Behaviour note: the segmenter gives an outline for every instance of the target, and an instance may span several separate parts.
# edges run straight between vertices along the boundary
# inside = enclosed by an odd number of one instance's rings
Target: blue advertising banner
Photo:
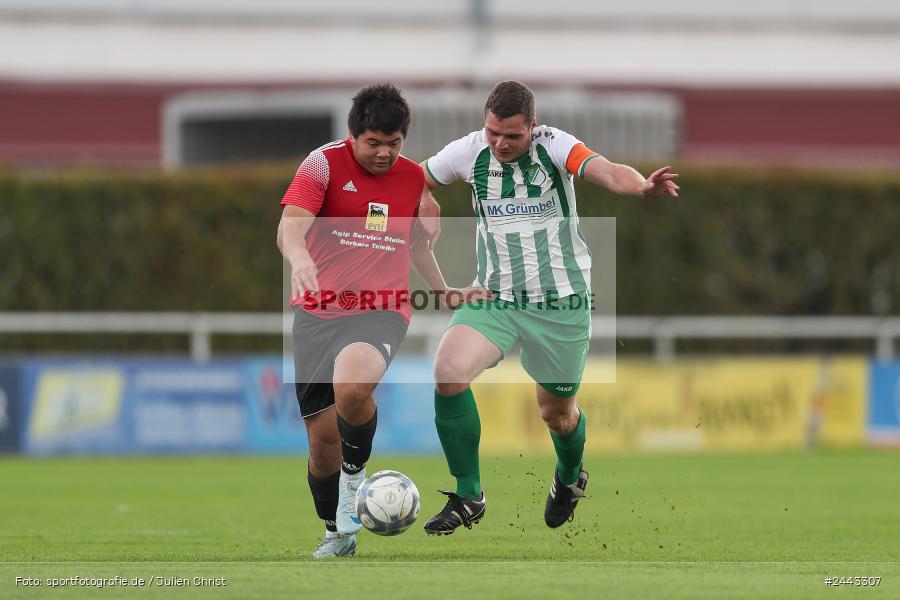
[[[9,364],[0,364],[0,453],[15,452],[19,451],[20,429],[20,408],[21,404],[20,373],[18,366]]]
[[[428,359],[398,358],[393,361],[382,382],[377,386],[374,395],[378,408],[378,425],[372,451],[377,453],[440,452],[440,444],[434,427],[433,384],[402,383],[406,381],[422,381],[431,378],[432,364]],[[301,418],[293,384],[281,384],[294,379],[291,372],[283,379],[282,362],[280,358],[248,360],[246,364],[249,420],[248,449],[255,452],[308,451],[308,443],[304,425]]]
[[[874,362],[870,365],[868,436],[870,444],[880,446],[900,446],[900,362]]]
[[[3,437],[3,444],[16,445],[31,454],[125,454],[222,452],[274,452],[303,453],[309,451],[306,430],[300,415],[293,384],[286,384],[281,357],[234,360],[218,360],[198,365],[188,360],[139,359],[42,360],[26,361],[21,370],[22,413],[21,439]],[[437,452],[441,451],[433,422],[433,387],[429,384],[402,383],[430,378],[431,362],[419,359],[398,359],[391,365],[391,379],[376,388],[375,397],[379,407],[379,423],[374,444],[376,453]],[[0,389],[7,387],[0,371]]]
[[[27,453],[86,452],[95,449],[115,450],[125,445],[125,433],[121,424],[122,393],[124,386],[124,377],[121,367],[114,364],[89,361],[59,361],[27,361],[23,366],[23,412],[22,447]]]
[[[214,360],[200,365],[185,359],[62,359],[26,361],[19,365],[0,364],[0,452],[21,451],[33,454],[123,454],[237,452],[266,453],[306,453],[309,445],[296,400],[291,373],[284,374],[282,357]],[[397,358],[374,393],[380,414],[373,450],[377,453],[440,453],[440,443],[435,431],[430,361],[424,358]],[[900,447],[900,361],[870,363],[868,369],[868,405],[865,421],[868,443]]]
[[[124,404],[126,415],[126,427],[137,451],[181,452],[194,450],[211,451],[239,451],[246,445],[247,417],[245,394],[245,385],[241,364],[237,362],[219,362],[201,365],[180,362],[160,365],[132,364],[125,368]]]
[[[36,454],[214,451],[236,451],[245,448],[247,424],[245,385],[241,361],[217,362],[201,365],[179,360],[94,360],[80,361],[29,361],[24,367],[24,386],[27,416],[23,444],[26,451]]]
[[[288,373],[284,378],[282,358],[247,359],[244,367],[246,379],[248,419],[248,450],[256,452],[308,452],[308,444],[305,427],[301,418],[294,385],[282,383],[293,380],[293,373]]]
[[[404,359],[398,358],[393,361],[383,381],[376,390],[375,398],[378,404],[378,426],[372,450],[377,453],[441,453],[441,448],[434,424],[434,387],[432,383],[420,383],[432,380],[432,362],[428,359],[412,358]]]

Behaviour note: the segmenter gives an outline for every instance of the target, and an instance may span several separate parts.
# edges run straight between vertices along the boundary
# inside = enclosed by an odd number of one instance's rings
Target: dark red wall
[[[799,90],[769,89],[731,90],[691,89],[680,91],[684,106],[682,148],[683,157],[695,160],[727,161],[731,159],[761,162],[833,163],[850,165],[869,162],[884,164],[900,164],[900,89],[866,90],[803,89]]]
[[[78,85],[0,84],[0,162],[16,164],[59,164],[84,163],[149,165],[158,163],[160,158],[160,109],[165,98],[173,89],[169,87]]]
[[[683,107],[680,158],[688,161],[860,165],[900,165],[900,89],[726,89],[674,88],[662,90],[680,97]],[[161,111],[167,96],[191,89],[208,90],[226,86],[91,84],[0,83],[0,163],[19,165],[56,165],[85,163],[111,165],[157,165],[160,159]],[[276,83],[267,85],[237,86],[229,83],[228,89],[252,88],[297,89],[298,84]],[[348,93],[358,88],[358,83],[347,82]],[[306,83],[302,87],[313,88],[317,85]]]

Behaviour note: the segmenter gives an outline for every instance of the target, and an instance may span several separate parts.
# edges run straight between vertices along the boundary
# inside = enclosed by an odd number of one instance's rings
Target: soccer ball
[[[356,495],[357,512],[363,526],[377,535],[390,536],[400,534],[412,526],[420,512],[419,493],[414,483],[406,476],[396,471],[385,470],[374,473],[361,484]]]

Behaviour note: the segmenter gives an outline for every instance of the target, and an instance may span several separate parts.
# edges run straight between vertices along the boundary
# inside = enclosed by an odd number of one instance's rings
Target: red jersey
[[[316,218],[306,237],[307,248],[317,268],[318,293],[306,295],[300,306],[313,315],[327,318],[354,314],[366,310],[393,310],[401,314],[408,324],[411,314],[409,299],[409,253],[420,196],[424,186],[424,173],[419,165],[401,155],[385,174],[373,175],[355,161],[349,139],[328,144],[314,151],[303,161],[282,200],[280,205],[295,205],[315,214]]]

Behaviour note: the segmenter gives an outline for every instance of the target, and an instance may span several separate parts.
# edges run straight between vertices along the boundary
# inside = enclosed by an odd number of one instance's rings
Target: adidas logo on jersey
[[[344,185],[342,189],[345,191],[353,192],[357,192],[358,191],[351,179]]]

